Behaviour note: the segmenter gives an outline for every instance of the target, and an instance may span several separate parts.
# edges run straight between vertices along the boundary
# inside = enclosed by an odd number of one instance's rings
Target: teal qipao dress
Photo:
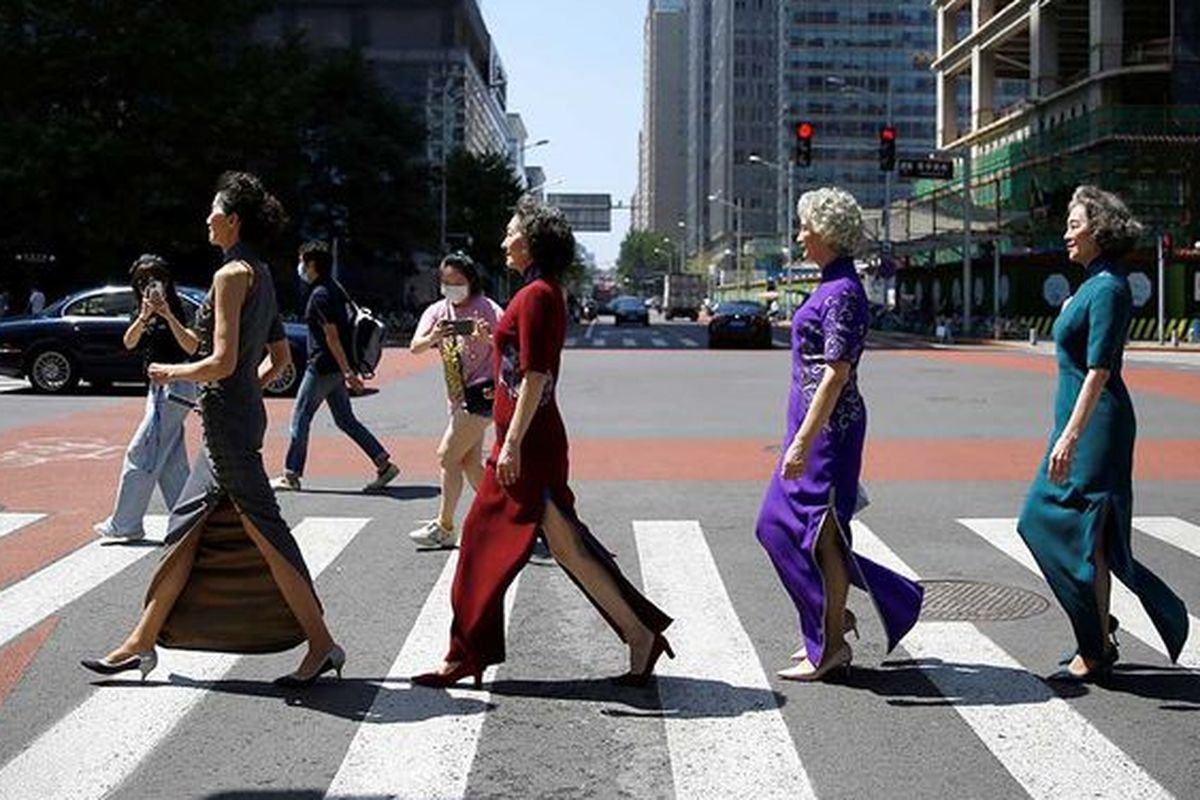
[[[1088,265],[1088,277],[1064,306],[1053,326],[1058,368],[1054,430],[1018,522],[1018,529],[1071,622],[1081,656],[1096,660],[1102,659],[1106,632],[1102,629],[1094,587],[1096,574],[1094,553],[1103,536],[1111,573],[1137,595],[1165,643],[1172,661],[1177,660],[1188,634],[1188,616],[1184,603],[1160,578],[1132,557],[1131,546],[1133,453],[1136,425],[1131,399],[1121,375],[1123,352],[1132,313],[1132,296],[1125,270],[1103,255]],[[1093,414],[1080,436],[1066,482],[1053,485],[1048,476],[1049,455],[1071,415],[1090,368],[1111,370]]]

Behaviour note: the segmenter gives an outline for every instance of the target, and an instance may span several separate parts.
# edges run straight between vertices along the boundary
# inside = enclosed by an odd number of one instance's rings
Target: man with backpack
[[[354,351],[352,320],[356,310],[347,293],[333,278],[333,261],[329,247],[324,242],[312,241],[304,244],[299,251],[298,276],[310,289],[305,314],[308,331],[308,363],[296,397],[290,427],[290,440],[285,462],[285,473],[271,482],[276,490],[299,490],[306,460],[312,419],[322,403],[327,403],[337,427],[357,444],[376,466],[376,476],[364,487],[364,491],[380,490],[398,476],[399,471],[382,445],[355,416],[351,407],[350,390],[361,392],[363,383],[358,365],[351,362]]]

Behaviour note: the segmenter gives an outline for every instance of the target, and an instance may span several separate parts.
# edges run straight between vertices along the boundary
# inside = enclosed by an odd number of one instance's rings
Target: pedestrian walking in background
[[[437,346],[443,363],[449,414],[449,420],[437,452],[441,471],[441,494],[437,518],[426,522],[408,534],[411,540],[423,547],[453,547],[457,542],[454,518],[465,480],[476,490],[483,477],[482,450],[484,435],[491,421],[495,389],[495,369],[491,337],[503,309],[483,293],[478,270],[469,256],[457,252],[443,259],[439,270],[442,299],[428,306],[423,312],[410,345],[411,352],[417,355]]]
[[[32,285],[30,291],[28,301],[28,313],[35,315],[41,313],[45,306],[46,300],[45,294],[36,285]]]
[[[261,448],[267,420],[261,389],[290,364],[290,352],[278,310],[270,269],[256,253],[287,224],[283,208],[255,176],[245,173],[227,173],[221,177],[207,222],[210,242],[223,250],[223,261],[194,325],[200,341],[199,360],[189,364],[150,364],[149,376],[157,385],[185,379],[202,385],[199,402],[206,436],[181,498],[172,511],[166,540],[169,547],[150,583],[141,617],[123,643],[101,659],[84,659],[83,667],[107,675],[138,669],[144,677],[157,665],[156,643],[171,648],[240,653],[274,653],[307,642],[308,649],[298,669],[275,682],[289,686],[307,685],[329,670],[341,671],[346,655],[330,636],[302,552],[281,515],[262,464]]]
[[[113,511],[107,519],[95,525],[94,529],[101,537],[134,540],[144,538],[143,520],[156,484],[168,509],[172,508],[179,498],[189,474],[183,424],[196,398],[195,384],[185,379],[158,384],[150,381],[143,418],[126,450]],[[166,261],[159,256],[148,254],[138,257],[130,271],[131,283],[139,308],[124,335],[123,344],[128,350],[140,349],[146,370],[153,363],[179,363],[187,361],[199,348],[199,338],[185,323],[185,312]]]
[[[857,633],[856,619],[845,607],[851,583],[869,592],[881,616],[890,651],[913,626],[919,615],[924,590],[916,583],[853,552],[850,521],[856,507],[868,414],[857,384],[858,367],[867,335],[869,306],[852,257],[862,237],[862,212],[852,195],[837,188],[823,188],[803,194],[798,203],[799,235],[807,259],[821,266],[821,283],[794,314],[792,326],[792,379],[782,457],[768,487],[755,530],[798,611],[803,646],[792,658],[798,663],[777,673],[782,679],[813,682],[852,662],[852,651],[844,636],[848,629]]]
[[[672,653],[662,633],[672,620],[647,599],[623,575],[609,552],[578,519],[568,482],[568,442],[555,397],[561,374],[561,356],[567,329],[567,306],[561,276],[575,259],[575,239],[565,216],[526,197],[519,202],[503,243],[508,267],[522,275],[525,284],[513,297],[498,324],[494,338],[496,374],[495,441],[477,495],[464,522],[459,558],[451,592],[453,618],[449,650],[439,670],[412,677],[415,684],[445,687],[471,675],[478,686],[484,668],[505,661],[504,594],[530,556],[539,527],[547,540],[551,553],[629,648],[629,671],[615,680],[622,684],[645,685],[661,653]]]
[[[347,350],[351,345],[350,298],[333,277],[333,262],[330,248],[323,242],[312,241],[301,246],[297,271],[302,282],[310,287],[304,317],[308,330],[308,361],[294,404],[290,427],[290,440],[285,459],[285,472],[270,484],[277,490],[300,490],[307,457],[312,420],[322,404],[327,403],[336,426],[353,440],[375,465],[376,474],[364,487],[365,491],[380,490],[398,476],[399,470],[384,447],[354,415],[349,391],[362,392],[363,380],[348,360]]]
[[[1053,326],[1058,369],[1054,430],[1019,519],[1018,529],[1071,622],[1078,649],[1051,678],[1077,682],[1101,680],[1108,676],[1119,655],[1115,635],[1119,622],[1109,614],[1112,573],[1137,595],[1164,641],[1172,662],[1177,659],[1187,638],[1189,622],[1185,604],[1159,577],[1133,558],[1131,547],[1133,457],[1136,423],[1132,402],[1121,375],[1124,348],[1132,315],[1132,295],[1122,257],[1132,249],[1143,228],[1117,196],[1092,186],[1079,186],[1070,201],[1065,239],[1070,260],[1086,267],[1088,277],[1063,307]]]

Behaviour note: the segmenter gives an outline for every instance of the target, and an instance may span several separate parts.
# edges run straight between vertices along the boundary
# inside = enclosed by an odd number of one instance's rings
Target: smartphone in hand
[[[475,332],[477,322],[473,319],[457,319],[448,321],[448,333],[453,335],[466,336],[472,336]]]

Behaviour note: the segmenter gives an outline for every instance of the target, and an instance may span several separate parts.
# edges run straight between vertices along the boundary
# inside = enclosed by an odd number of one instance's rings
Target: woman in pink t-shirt
[[[503,309],[483,294],[477,268],[468,255],[456,253],[445,257],[439,267],[442,299],[425,308],[409,348],[415,355],[438,346],[444,367],[450,418],[438,450],[441,472],[441,496],[438,516],[408,534],[418,546],[448,548],[458,543],[453,516],[466,479],[475,488],[482,478],[482,447],[484,435],[491,421],[495,379],[491,335]]]

